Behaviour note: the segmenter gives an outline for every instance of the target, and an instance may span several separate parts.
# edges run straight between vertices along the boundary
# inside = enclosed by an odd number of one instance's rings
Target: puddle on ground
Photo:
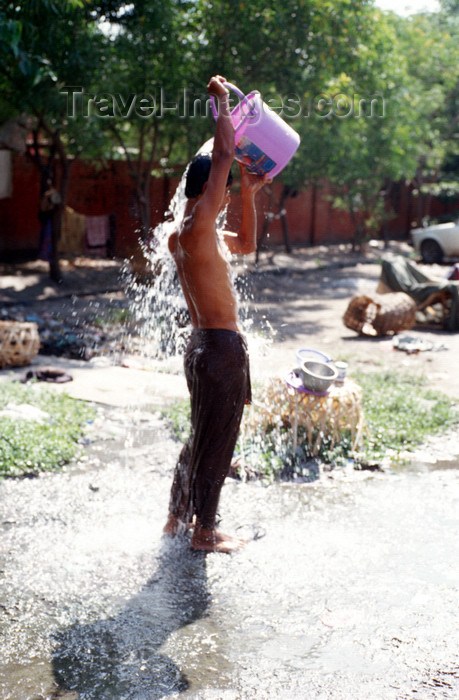
[[[452,469],[454,470],[459,469],[459,458],[454,460],[444,459],[438,460],[433,463],[426,466],[422,463],[416,463],[412,466],[416,469],[420,469],[437,470],[447,470]]]
[[[151,426],[146,420],[136,434],[135,463],[121,446],[123,423],[117,422],[112,451],[109,442],[93,446],[99,463],[32,480],[0,483],[1,574],[0,585],[0,695],[3,700],[33,698],[139,698],[293,698],[354,700],[362,698],[458,698],[459,689],[459,628],[457,624],[459,540],[457,533],[459,505],[458,460],[376,473],[329,473],[313,484],[278,483],[271,486],[227,480],[221,502],[222,526],[251,539],[246,549],[232,556],[191,553],[187,541],[161,538],[167,506],[171,474],[180,446],[166,435],[160,421],[152,418]]]

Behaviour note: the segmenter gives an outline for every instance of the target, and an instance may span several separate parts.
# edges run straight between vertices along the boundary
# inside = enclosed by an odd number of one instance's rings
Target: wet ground
[[[123,384],[120,373],[108,375],[125,399],[115,401],[116,387],[98,386],[101,365],[74,362],[75,382],[66,386],[100,402],[85,461],[58,473],[30,479],[4,481],[0,485],[0,699],[7,700],[66,698],[140,699],[173,698],[379,700],[459,697],[458,567],[459,431],[432,440],[416,454],[412,466],[372,473],[343,469],[325,473],[315,483],[279,483],[271,486],[228,480],[223,490],[220,511],[222,528],[245,535],[250,541],[246,549],[232,556],[191,554],[187,541],[162,538],[172,472],[180,447],[151,405],[155,378],[167,379],[171,395],[185,391],[178,364],[164,364],[160,373],[125,368],[130,378]],[[343,267],[339,249],[323,268],[318,265],[320,251],[304,256],[265,258],[253,278],[251,313],[260,322],[266,317],[275,331],[273,339],[263,330],[253,338],[254,376],[281,375],[293,366],[297,347],[314,346],[355,367],[401,367],[414,373],[427,374],[433,387],[459,398],[458,335],[430,329],[415,330],[446,344],[446,350],[412,356],[394,350],[391,339],[359,339],[339,322],[352,295],[375,286],[380,272],[375,261],[355,259]],[[78,274],[65,292],[50,288],[39,274],[33,300],[18,277],[1,294],[35,313],[61,311],[65,320],[106,313],[119,303],[120,289],[104,287],[94,270],[92,296],[77,297]],[[104,340],[110,358],[119,358],[120,338],[115,333]],[[142,392],[133,393],[132,383],[140,383]]]
[[[0,696],[4,700],[59,698],[311,698],[335,699],[458,698],[459,692],[458,561],[459,458],[374,474],[337,469],[313,484],[277,484],[267,487],[255,482],[226,481],[220,511],[222,528],[245,535],[250,541],[245,550],[233,555],[190,553],[187,541],[162,537],[172,470],[179,448],[156,413],[104,408],[94,426],[86,462],[58,474],[1,483]]]

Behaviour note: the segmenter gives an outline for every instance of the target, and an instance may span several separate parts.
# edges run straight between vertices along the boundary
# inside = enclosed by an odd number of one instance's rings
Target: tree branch
[[[126,160],[128,164],[129,170],[131,176],[135,181],[136,172],[134,164],[126,145],[118,129],[112,124],[110,124],[109,127],[115,137],[118,141],[122,148],[126,157]]]

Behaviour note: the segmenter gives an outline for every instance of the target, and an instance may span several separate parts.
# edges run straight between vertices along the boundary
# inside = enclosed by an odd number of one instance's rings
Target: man
[[[39,259],[51,262],[52,258],[52,221],[56,208],[61,202],[61,198],[59,193],[53,186],[52,179],[48,177],[46,180],[45,190],[40,199],[39,212],[38,217],[41,225],[39,243]]]
[[[220,75],[210,80],[206,90],[218,100],[219,106],[212,156],[198,155],[189,165],[185,193],[188,199],[181,228],[169,238],[169,249],[175,261],[181,285],[191,317],[193,330],[185,355],[185,371],[191,398],[191,434],[179,457],[172,485],[168,520],[163,532],[172,536],[185,531],[195,523],[190,545],[195,550],[230,552],[243,546],[243,541],[216,530],[215,521],[220,492],[229,470],[245,403],[251,399],[249,366],[246,343],[240,331],[236,296],[232,283],[230,265],[216,229],[216,218],[229,201],[230,170],[234,154],[234,130],[230,115],[229,94]],[[241,166],[242,217],[239,233],[220,232],[230,253],[247,254],[256,249],[256,217],[254,197],[265,181],[262,177],[251,175]]]

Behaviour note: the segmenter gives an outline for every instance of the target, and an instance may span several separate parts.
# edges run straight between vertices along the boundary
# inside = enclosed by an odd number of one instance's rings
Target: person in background
[[[52,222],[55,209],[61,202],[61,197],[58,191],[52,185],[52,181],[49,177],[46,182],[46,188],[40,200],[39,211],[38,217],[41,225],[39,241],[39,252],[38,256],[40,260],[51,262],[52,256]]]

